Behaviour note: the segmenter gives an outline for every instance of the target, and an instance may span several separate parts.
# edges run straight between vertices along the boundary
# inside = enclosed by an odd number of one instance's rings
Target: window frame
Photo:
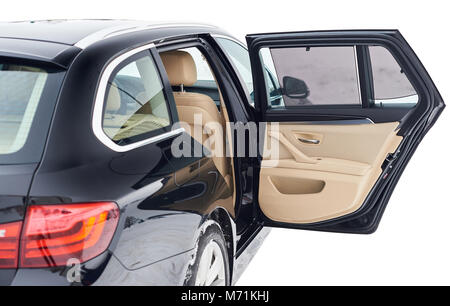
[[[426,107],[421,101],[426,94],[420,80],[411,69],[410,64],[404,57],[402,51],[397,48],[398,47],[388,40],[381,41],[377,39],[367,38],[362,39],[333,37],[333,38],[315,39],[307,38],[281,39],[268,42],[261,42],[258,38],[253,44],[250,53],[252,65],[255,69],[254,74],[254,83],[259,81],[258,88],[255,98],[255,109],[261,115],[261,121],[274,122],[310,121],[325,120],[338,120],[367,119],[375,123],[389,122],[398,121],[403,122],[402,118],[406,118],[408,113],[418,111],[422,108]],[[335,46],[356,46],[360,86],[362,101],[361,105],[330,105],[292,106],[288,108],[268,108],[268,98],[265,92],[265,85],[259,76],[262,72],[263,65],[259,59],[259,53],[262,48],[285,48],[308,47],[321,47]],[[409,81],[416,91],[419,97],[418,103],[413,108],[395,107],[384,108],[382,107],[369,107],[370,95],[371,95],[370,84],[371,80],[370,59],[364,52],[364,46],[380,46],[386,48],[398,63],[403,70]]]
[[[359,109],[364,107],[364,104],[362,90],[361,75],[359,63],[359,57],[356,44],[352,45],[326,45],[314,46],[309,44],[304,46],[288,47],[286,48],[298,48],[321,47],[325,48],[332,47],[345,47],[352,48],[354,59],[357,91],[358,101],[360,103],[336,104],[320,104],[304,105],[284,107],[285,109],[298,108],[304,109],[311,108],[325,109],[330,108],[355,108]],[[267,110],[276,109],[283,109],[283,108],[278,106],[274,108],[269,105],[269,101],[268,99],[266,107]],[[273,77],[277,78],[279,84],[281,89],[281,84],[279,79],[277,75],[271,77],[273,83]],[[259,55],[263,48],[267,48],[270,50],[270,46],[264,47],[259,50]],[[261,56],[260,56],[261,63],[265,63],[264,62]],[[284,46],[279,48],[285,48]],[[261,65],[265,67],[267,65]]]
[[[241,74],[231,58],[228,51],[222,46],[217,39],[223,39],[228,40],[237,44],[244,48],[248,52],[249,52],[248,48],[244,43],[233,37],[220,34],[211,34],[211,36],[220,49],[223,53],[225,55],[226,59],[231,66],[239,81],[241,87],[245,94],[247,105],[253,109],[254,109],[254,99],[251,98],[251,94],[248,90],[247,86]],[[253,76],[253,72],[251,69],[250,71]],[[254,82],[253,87],[254,89]],[[250,58],[250,52],[249,55]]]
[[[112,150],[118,152],[125,152],[156,142],[175,136],[184,132],[184,128],[179,128],[173,129],[174,124],[178,122],[178,115],[170,86],[163,73],[161,60],[155,55],[156,49],[154,43],[150,43],[132,49],[120,54],[111,60],[103,70],[97,88],[92,119],[92,128],[95,135],[103,144]],[[156,68],[159,76],[168,108],[169,117],[171,124],[165,127],[128,138],[123,146],[117,143],[106,135],[103,128],[103,120],[109,86],[111,80],[122,67],[143,56],[149,56]]]
[[[396,62],[405,75],[408,81],[416,92],[413,94],[418,96],[418,101],[416,105],[420,102],[420,95],[418,91],[418,87],[417,86],[408,75],[407,71],[402,67],[400,62],[395,53],[394,53],[387,47],[380,44],[371,44],[369,45],[360,46],[363,50],[362,57],[364,61],[365,68],[363,68],[367,70],[367,83],[366,85],[368,89],[368,107],[381,107],[376,105],[376,101],[383,100],[393,100],[391,99],[375,99],[375,92],[374,77],[373,72],[372,61],[370,53],[370,47],[381,47],[387,50],[392,57]],[[401,99],[406,97],[400,97]]]

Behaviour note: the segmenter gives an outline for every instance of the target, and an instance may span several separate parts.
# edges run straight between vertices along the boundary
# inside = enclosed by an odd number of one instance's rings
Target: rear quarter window
[[[163,85],[156,67],[150,55],[145,55],[129,62],[124,62],[110,79],[108,86],[105,103],[105,110],[103,115],[102,126],[104,132],[111,140],[120,145],[125,145],[166,132],[171,124],[171,119],[167,101],[164,92]]]

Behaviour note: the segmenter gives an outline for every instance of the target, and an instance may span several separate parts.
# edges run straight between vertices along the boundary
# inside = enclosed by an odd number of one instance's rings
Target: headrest
[[[168,51],[160,54],[161,58],[166,70],[171,85],[174,86],[184,85],[185,86],[192,86],[197,80],[197,72],[195,63],[192,57],[188,52],[182,51]]]
[[[112,83],[110,87],[107,100],[106,111],[109,112],[115,112],[119,110],[121,106],[121,99],[119,91],[116,84]]]

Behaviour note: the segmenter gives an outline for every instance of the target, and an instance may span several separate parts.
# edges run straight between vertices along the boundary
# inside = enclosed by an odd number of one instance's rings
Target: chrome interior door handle
[[[320,142],[320,140],[316,139],[310,139],[298,138],[299,141],[303,143],[310,144],[319,144]]]
[[[318,160],[310,157],[306,155],[290,142],[282,133],[271,131],[269,131],[269,137],[273,137],[279,141],[293,156],[296,161],[296,162],[303,163],[309,163],[313,164],[318,163]]]

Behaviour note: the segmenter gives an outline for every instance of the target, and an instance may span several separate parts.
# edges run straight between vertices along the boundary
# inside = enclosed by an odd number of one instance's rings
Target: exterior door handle
[[[310,144],[319,144],[320,142],[320,140],[316,139],[310,139],[298,138],[299,141],[303,143]]]

